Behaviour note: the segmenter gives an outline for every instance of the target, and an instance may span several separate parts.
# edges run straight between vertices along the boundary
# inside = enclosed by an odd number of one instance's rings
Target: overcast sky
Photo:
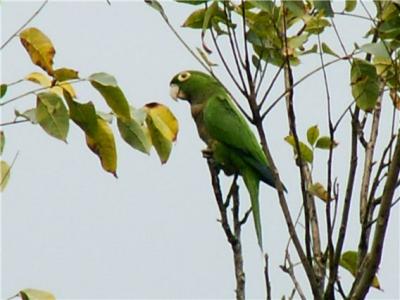
[[[67,144],[51,138],[38,125],[22,124],[4,128],[7,140],[4,157],[9,163],[19,151],[9,184],[2,196],[2,280],[1,290],[2,298],[10,297],[23,288],[32,287],[51,291],[60,298],[234,298],[234,277],[231,251],[217,219],[218,213],[212,191],[207,166],[200,152],[204,147],[198,136],[186,103],[174,103],[169,96],[169,80],[180,70],[201,68],[177,41],[157,13],[141,1],[113,2],[110,7],[105,1],[52,2],[28,25],[38,27],[51,39],[56,49],[55,66],[78,69],[82,77],[101,71],[113,74],[132,105],[136,107],[155,101],[168,105],[179,119],[180,132],[169,162],[162,167],[155,152],[148,156],[133,150],[116,134],[118,154],[118,180],[103,171],[97,158],[87,149],[82,131],[72,123]],[[280,270],[288,235],[276,194],[270,187],[262,186],[261,199],[265,249],[271,260],[270,270],[274,298],[290,293],[292,285],[289,277]],[[290,147],[282,140],[288,131],[283,103],[266,118],[265,126],[272,152],[289,192],[287,201],[295,216],[301,205],[298,174]],[[372,289],[368,298],[399,299],[399,207],[392,211],[379,278],[384,292]],[[304,139],[307,127],[318,124],[323,132],[327,133],[324,110],[315,110],[325,96],[321,77],[313,76],[296,91],[299,132]],[[258,248],[252,223],[248,222],[243,231],[247,293],[248,298],[264,298],[263,260]],[[33,66],[18,39],[14,39],[1,53],[1,82],[12,82],[39,68]],[[1,1],[1,23],[2,43],[33,14],[42,2]],[[348,64],[344,61],[328,70],[334,108],[333,115],[336,120],[350,101]],[[178,28],[193,7],[163,1],[168,17],[191,46],[200,46],[200,32]],[[359,38],[370,28],[366,21],[338,17],[336,22],[349,50],[355,41],[361,44],[368,41]],[[339,134],[334,170],[343,191],[347,170],[349,129],[344,125]],[[108,110],[99,94],[87,83],[80,83],[75,86],[82,101],[93,100],[100,109]],[[35,105],[35,98],[30,96],[3,107],[2,122],[11,120],[14,108],[22,111]],[[315,179],[324,183],[326,153],[317,153],[314,171]],[[298,79],[320,63],[315,55],[304,58],[304,66],[296,69],[295,75]],[[7,99],[35,88],[32,83],[24,83],[9,90]],[[354,228],[346,240],[345,250],[357,249],[358,230]],[[358,226],[357,198],[352,209],[351,226]],[[341,51],[331,29],[329,44],[336,50]],[[347,271],[340,271],[345,287],[351,278]],[[247,194],[242,187],[242,206],[248,208]],[[282,84],[276,84],[274,96],[282,93]],[[232,86],[226,75],[221,77],[228,87]],[[318,208],[323,217],[324,204],[317,202]],[[308,285],[301,279],[305,291],[310,295]],[[295,271],[303,278],[300,266]],[[341,8],[344,2],[336,2],[336,7]],[[299,260],[293,251],[293,261]],[[217,73],[225,74],[220,66]],[[383,117],[383,127],[388,122]],[[227,185],[230,179],[222,179]]]

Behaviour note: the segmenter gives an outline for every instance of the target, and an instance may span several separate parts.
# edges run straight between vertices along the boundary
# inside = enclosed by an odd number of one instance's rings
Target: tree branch
[[[387,179],[385,184],[380,207],[372,244],[370,252],[366,257],[359,276],[357,276],[350,293],[351,299],[364,299],[371,285],[373,279],[378,269],[382,256],[382,251],[384,243],[388,222],[390,216],[392,200],[394,195],[395,188],[399,177],[400,167],[400,128],[397,134],[397,140],[391,163],[389,169]]]
[[[264,275],[266,285],[267,299],[267,300],[271,300],[272,295],[271,292],[271,288],[269,272],[269,258],[267,253],[265,253],[264,258],[265,260]]]
[[[241,226],[239,218],[239,200],[238,187],[236,183],[236,176],[231,187],[233,203],[233,209],[234,231],[233,233],[228,221],[227,212],[227,208],[224,204],[224,202],[218,176],[218,170],[212,158],[207,156],[207,161],[211,177],[212,185],[215,197],[221,217],[220,221],[225,234],[232,249],[234,261],[236,284],[236,300],[245,300],[245,275],[243,267],[243,259],[240,235],[241,233]]]

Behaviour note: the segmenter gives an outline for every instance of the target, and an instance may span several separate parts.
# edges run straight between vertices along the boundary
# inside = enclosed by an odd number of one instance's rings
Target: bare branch
[[[263,119],[285,96],[291,89],[293,89],[308,78],[313,75],[322,70],[322,66],[320,66],[302,77],[297,81],[293,83],[293,85],[287,89],[274,100],[267,109],[267,110],[261,115]],[[340,61],[349,59],[354,55],[358,53],[356,52],[353,53],[333,60],[325,64],[324,63],[324,67],[327,67]]]
[[[395,187],[399,178],[400,166],[400,128],[397,134],[397,140],[391,163],[389,167],[388,176],[385,184],[378,216],[378,221],[377,221],[370,253],[366,256],[365,261],[360,269],[361,271],[354,282],[350,293],[351,299],[364,299],[371,285],[373,279],[378,269],[382,257],[382,253],[389,217],[390,216],[392,200],[394,195]]]
[[[0,127],[12,125],[16,124],[29,122],[29,120],[13,120],[13,121],[1,123],[0,126]]]
[[[285,265],[281,265],[280,267],[283,271],[289,275],[299,296],[302,300],[306,300],[307,299],[304,294],[300,285],[294,273],[294,270],[293,265],[291,261],[290,255],[288,249],[286,250],[285,261]],[[287,262],[287,266],[286,264]]]
[[[17,29],[17,31],[8,38],[0,48],[1,51],[13,38],[14,38],[36,17],[42,10],[46,5],[48,2],[48,0],[45,0],[41,5],[34,13],[21,27]]]
[[[267,253],[265,253],[264,258],[265,260],[264,275],[266,285],[267,299],[267,300],[271,300],[272,299],[271,288],[269,273],[269,258]]]
[[[245,300],[245,274],[243,268],[243,259],[240,236],[241,230],[241,225],[239,219],[239,200],[238,187],[235,180],[234,180],[230,189],[232,191],[233,207],[234,232],[233,233],[228,221],[227,212],[227,207],[225,207],[218,177],[218,170],[213,159],[207,155],[204,155],[207,160],[208,165],[215,197],[217,203],[221,218],[220,222],[228,241],[231,246],[233,254],[236,282],[236,300]]]

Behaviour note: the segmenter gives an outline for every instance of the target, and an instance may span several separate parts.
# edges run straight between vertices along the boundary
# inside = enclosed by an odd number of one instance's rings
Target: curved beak
[[[186,98],[186,95],[180,90],[179,86],[175,84],[171,84],[170,87],[170,94],[171,98],[175,100],[176,101],[179,99],[177,98],[184,99]]]

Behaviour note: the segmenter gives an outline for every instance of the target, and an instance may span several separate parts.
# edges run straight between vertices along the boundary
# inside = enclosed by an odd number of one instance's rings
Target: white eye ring
[[[180,73],[178,76],[178,80],[181,82],[183,82],[190,78],[191,74],[192,73],[186,72],[182,72],[184,73]]]

